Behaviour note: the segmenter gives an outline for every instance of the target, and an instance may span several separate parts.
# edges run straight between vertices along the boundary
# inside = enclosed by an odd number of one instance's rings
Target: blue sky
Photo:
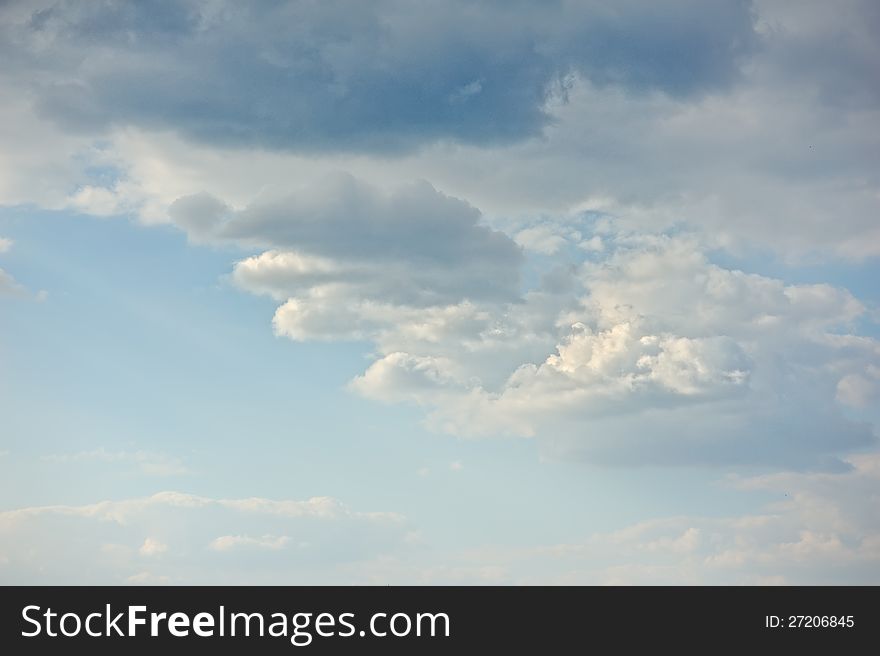
[[[522,3],[370,3],[352,12],[339,3],[281,2],[250,9],[226,2],[126,3],[11,2],[0,12],[0,364],[0,581],[11,583],[861,583],[875,580],[880,560],[878,414],[880,404],[878,163],[877,12],[871,3],[722,2]]]

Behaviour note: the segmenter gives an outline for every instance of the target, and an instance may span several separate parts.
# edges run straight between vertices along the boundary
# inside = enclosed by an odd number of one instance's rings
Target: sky
[[[0,11],[0,584],[880,584],[880,41],[880,6],[869,0],[498,1],[494,0],[240,3],[222,0],[68,2],[9,0]]]

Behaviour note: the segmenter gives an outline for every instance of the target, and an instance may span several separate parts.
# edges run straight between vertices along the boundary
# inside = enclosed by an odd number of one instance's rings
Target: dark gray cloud
[[[872,0],[847,0],[833,3],[823,2],[801,2],[794,4],[778,0],[765,0],[761,3],[762,21],[762,61],[766,69],[764,83],[772,86],[811,90],[817,103],[830,107],[834,113],[867,107],[876,108],[880,103],[880,43],[877,38],[880,27],[880,4]]]
[[[449,1],[299,2],[247,3],[193,1],[106,2],[56,2],[4,15],[10,56],[37,81],[32,88],[40,111],[70,127],[93,129],[122,124],[171,129],[209,143],[273,148],[392,151],[446,138],[474,143],[508,142],[539,133],[550,119],[543,109],[549,93],[563,92],[569,75],[577,74],[598,85],[619,85],[634,93],[657,90],[681,97],[725,87],[737,78],[741,59],[754,49],[756,37],[749,1],[679,0],[663,3]]]
[[[259,258],[252,258],[237,268],[238,280],[250,288],[284,298],[316,286],[338,290],[339,286],[356,286],[359,297],[419,305],[456,302],[465,299],[514,299],[518,296],[523,255],[520,248],[509,236],[479,224],[480,211],[463,201],[443,194],[425,182],[413,184],[388,194],[340,173],[308,189],[268,202],[256,203],[238,212],[213,196],[201,193],[174,201],[169,210],[172,220],[196,242],[229,243],[248,247],[273,249]]]

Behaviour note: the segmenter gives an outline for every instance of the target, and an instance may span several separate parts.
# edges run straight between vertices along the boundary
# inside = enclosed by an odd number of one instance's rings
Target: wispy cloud
[[[395,581],[450,584],[642,584],[679,585],[684,584],[757,585],[876,584],[880,578],[880,516],[876,511],[875,491],[880,481],[880,458],[873,454],[852,458],[850,470],[841,474],[791,473],[737,479],[735,484],[776,498],[765,507],[753,513],[723,517],[679,516],[657,518],[632,524],[618,530],[587,535],[582,541],[511,548],[491,544],[449,554],[428,564],[406,554],[378,561],[357,573],[373,583]]]
[[[395,512],[356,512],[334,498],[320,497],[299,501],[258,498],[217,499],[175,492],[162,492],[152,496],[78,506],[59,505],[22,508],[0,513],[0,580],[5,583],[45,581],[50,582],[211,582],[325,582],[339,579],[338,567],[408,548],[409,521]],[[66,537],[75,532],[75,541]]]
[[[163,477],[170,476],[180,476],[190,474],[191,470],[185,465],[181,459],[164,454],[140,450],[134,451],[113,451],[102,447],[94,450],[67,454],[53,454],[42,457],[45,461],[59,463],[87,463],[92,462],[130,465],[135,467],[137,471],[146,475]]]

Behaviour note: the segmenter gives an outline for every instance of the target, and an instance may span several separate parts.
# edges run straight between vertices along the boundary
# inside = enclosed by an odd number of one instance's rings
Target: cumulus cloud
[[[512,435],[538,438],[546,456],[620,464],[643,463],[771,464],[799,468],[839,468],[838,453],[875,443],[873,427],[847,416],[838,403],[856,405],[870,393],[864,382],[865,366],[878,366],[878,343],[854,332],[867,309],[847,291],[824,284],[798,285],[713,264],[700,233],[645,233],[602,213],[587,213],[577,224],[564,219],[551,231],[547,220],[519,239],[535,256],[527,262],[512,239],[483,225],[478,211],[424,183],[388,194],[347,176],[335,176],[319,187],[239,210],[205,194],[181,199],[171,207],[172,219],[195,240],[269,249],[236,263],[231,279],[243,289],[273,297],[280,303],[273,320],[275,333],[297,340],[359,339],[374,343],[376,359],[349,387],[378,401],[414,403],[426,409],[431,428],[464,436]],[[520,281],[536,268],[542,275],[530,288]]]
[[[275,299],[274,332],[295,340],[364,340],[373,359],[348,387],[371,400],[421,406],[431,428],[457,435],[534,437],[544,456],[616,464],[765,464],[802,472],[747,480],[741,485],[787,499],[764,514],[728,519],[666,518],[585,541],[409,569],[409,581],[527,581],[526,564],[543,581],[857,582],[877,555],[876,513],[846,514],[846,488],[875,503],[872,457],[840,459],[842,453],[875,444],[876,401],[880,392],[880,346],[870,335],[871,310],[845,290],[828,284],[793,284],[714,263],[713,253],[860,261],[880,255],[877,62],[880,13],[870,0],[717,2],[530,3],[285,3],[255,7],[222,1],[80,3],[42,0],[0,3],[0,203],[176,224],[192,242],[237,253],[230,280],[243,290]],[[80,576],[91,581],[172,582],[277,580],[358,580],[366,557],[379,577],[407,537],[398,518],[351,512],[330,499],[305,502],[237,501],[164,494],[146,499],[0,513],[0,577],[13,582]],[[99,460],[153,475],[184,474],[184,462],[158,454],[101,451],[55,457],[65,463]],[[29,296],[28,290],[0,268],[0,295]],[[65,536],[66,571],[37,571],[55,559],[58,535]]]
[[[171,205],[172,220],[194,240],[270,249],[236,263],[231,278],[241,288],[284,301],[274,319],[276,332],[297,339],[362,339],[376,336],[393,323],[435,322],[439,324],[466,323],[481,319],[469,316],[472,302],[501,302],[515,300],[519,294],[522,252],[509,237],[482,224],[479,211],[464,202],[438,192],[427,183],[418,183],[387,194],[346,175],[335,175],[320,185],[266,204],[253,204],[237,212],[218,199],[204,195],[182,198]]]
[[[379,357],[351,386],[358,392],[383,402],[414,402],[428,409],[430,426],[456,434],[537,436],[548,455],[617,463],[650,462],[767,463],[800,467],[834,467],[834,453],[875,443],[872,427],[847,418],[834,399],[853,394],[852,375],[880,357],[878,343],[850,332],[866,310],[848,291],[825,285],[786,285],[782,281],[714,265],[691,238],[621,234],[609,241],[610,251],[586,260],[570,275],[575,286],[555,296],[557,312],[548,317],[546,304],[535,307],[548,323],[530,344],[517,338],[516,318],[494,313],[495,329],[476,323],[468,336],[446,343],[440,330],[421,340],[411,339],[405,322],[398,322],[381,336]],[[502,342],[521,358],[480,359],[480,351],[494,352]],[[545,355],[530,361],[524,345],[545,347]],[[519,312],[529,312],[529,302],[519,305]]]
[[[333,498],[318,497],[302,501],[255,498],[215,499],[167,491],[149,497],[76,506],[47,506],[23,508],[0,513],[0,580],[7,584],[52,582],[91,583],[168,583],[323,582],[335,579],[339,566],[404,548],[407,520],[394,513],[354,512]],[[296,535],[293,542],[286,535]]]
[[[430,305],[463,298],[510,297],[517,293],[520,251],[510,238],[479,223],[480,212],[463,201],[444,195],[425,182],[410,185],[388,195],[347,175],[338,174],[313,187],[269,203],[253,204],[238,212],[207,194],[180,198],[169,209],[172,220],[196,241],[219,242],[275,249],[237,265],[235,275],[238,282],[277,297],[293,296],[307,288],[353,287],[356,298],[369,299],[379,291],[383,300],[414,305]]]
[[[788,467],[840,467],[836,454],[875,442],[872,426],[849,418],[837,403],[857,406],[870,395],[865,376],[878,359],[877,342],[854,332],[856,323],[866,317],[866,308],[847,291],[824,284],[798,285],[713,264],[706,253],[710,246],[700,233],[648,233],[603,213],[587,212],[578,220],[544,221],[520,243],[536,256],[527,263],[514,239],[488,227],[476,208],[421,183],[388,192],[346,175],[335,175],[316,186],[236,208],[209,194],[185,197],[172,204],[171,218],[194,241],[261,251],[236,263],[231,278],[242,289],[271,296],[280,303],[273,320],[275,333],[297,340],[359,339],[374,343],[376,359],[350,388],[377,401],[414,403],[426,408],[430,427],[461,435],[537,436],[546,455],[613,463],[768,463]],[[524,273],[538,267],[538,283],[524,284]]]

